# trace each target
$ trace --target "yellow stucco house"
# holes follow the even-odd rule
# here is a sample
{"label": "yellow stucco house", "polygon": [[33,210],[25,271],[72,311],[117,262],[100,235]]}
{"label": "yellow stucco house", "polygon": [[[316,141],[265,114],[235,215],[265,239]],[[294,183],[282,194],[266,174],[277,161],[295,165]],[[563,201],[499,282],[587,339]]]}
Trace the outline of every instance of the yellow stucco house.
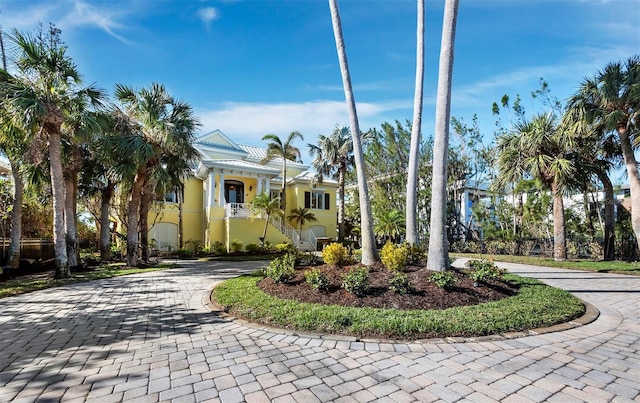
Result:
{"label": "yellow stucco house", "polygon": [[[183,245],[194,243],[210,248],[218,241],[231,251],[231,243],[237,240],[244,246],[251,244],[259,244],[265,225],[265,219],[250,217],[249,203],[258,195],[264,192],[278,198],[282,185],[282,160],[278,159],[262,164],[267,149],[237,144],[217,129],[198,138],[194,144],[200,155],[200,160],[194,170],[194,177],[186,180],[182,207],[182,236]],[[336,224],[337,220],[336,199],[337,183],[325,180],[322,184],[312,186],[313,173],[309,171],[309,166],[287,160],[287,196],[285,217],[289,215],[292,209],[299,207],[309,208],[318,221],[305,224],[301,231],[294,221],[271,219],[269,224],[265,241],[272,244],[290,243],[302,250],[317,250],[319,239],[336,238]],[[175,195],[168,195],[161,209],[151,214],[150,221],[151,225],[149,237],[159,250],[176,250],[179,246],[179,206]]]}

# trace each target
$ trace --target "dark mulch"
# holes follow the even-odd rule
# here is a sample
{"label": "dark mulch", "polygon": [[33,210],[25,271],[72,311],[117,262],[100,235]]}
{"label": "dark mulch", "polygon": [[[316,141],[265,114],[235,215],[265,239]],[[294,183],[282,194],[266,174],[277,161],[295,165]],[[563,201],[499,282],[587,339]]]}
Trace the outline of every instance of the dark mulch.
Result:
{"label": "dark mulch", "polygon": [[446,290],[438,287],[427,279],[433,272],[421,267],[412,267],[405,271],[415,290],[413,294],[402,295],[388,289],[389,282],[393,276],[391,272],[379,264],[369,268],[369,281],[371,289],[368,294],[362,297],[358,297],[341,288],[342,277],[350,268],[355,266],[341,268],[328,265],[316,266],[330,279],[330,286],[327,292],[316,291],[305,281],[304,272],[309,267],[297,268],[295,278],[287,283],[276,283],[270,278],[265,278],[259,282],[260,289],[269,294],[284,299],[289,299],[305,302],[356,307],[364,307],[420,310],[441,309],[458,306],[473,305],[497,300],[517,294],[517,287],[504,280],[490,280],[475,287],[472,280],[463,271],[457,270],[450,270],[456,276],[457,281],[454,286]]}

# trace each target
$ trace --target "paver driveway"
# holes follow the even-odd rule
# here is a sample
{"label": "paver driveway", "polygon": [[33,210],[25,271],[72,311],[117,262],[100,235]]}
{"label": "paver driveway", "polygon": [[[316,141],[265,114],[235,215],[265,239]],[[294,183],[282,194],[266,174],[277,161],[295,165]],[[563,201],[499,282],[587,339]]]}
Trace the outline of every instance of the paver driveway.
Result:
{"label": "paver driveway", "polygon": [[240,402],[395,401],[400,402],[427,401],[538,401],[638,401],[640,397],[640,277],[614,275],[505,264],[510,271],[534,277],[566,289],[596,306],[602,313],[595,322],[572,330],[504,340],[460,343],[435,342],[399,344],[301,336],[229,322],[208,311],[202,303],[207,292],[217,281],[255,269],[260,263],[184,262],[182,268],[77,284],[0,300],[0,401],[205,401]]}

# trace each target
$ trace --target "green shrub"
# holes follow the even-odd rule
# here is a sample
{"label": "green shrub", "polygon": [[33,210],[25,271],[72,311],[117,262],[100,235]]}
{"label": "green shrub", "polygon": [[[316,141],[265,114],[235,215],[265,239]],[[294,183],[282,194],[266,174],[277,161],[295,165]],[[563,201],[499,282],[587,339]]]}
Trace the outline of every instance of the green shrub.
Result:
{"label": "green shrub", "polygon": [[183,259],[188,258],[192,256],[192,251],[182,248],[183,249],[178,249],[174,252],[177,257],[181,259]]}
{"label": "green shrub", "polygon": [[466,264],[474,270],[468,274],[475,282],[486,281],[493,278],[500,278],[504,275],[504,271],[500,269],[495,265],[493,261],[484,259],[482,260],[471,260]]}
{"label": "green shrub", "polygon": [[426,258],[427,254],[426,250],[417,245],[412,245],[405,242],[405,246],[408,252],[406,260],[406,264],[410,266],[418,266],[423,265]]}
{"label": "green shrub", "polygon": [[347,264],[349,260],[349,253],[347,248],[343,245],[339,243],[332,243],[324,247],[322,254],[323,261],[327,264],[335,266],[341,266]]}
{"label": "green shrub", "polygon": [[255,253],[259,252],[261,248],[260,247],[258,244],[254,243],[250,243],[245,246],[246,251],[250,253]]}
{"label": "green shrub", "polygon": [[405,274],[401,273],[396,273],[390,281],[389,288],[393,291],[399,294],[407,294],[411,293],[415,290],[409,279]]}
{"label": "green shrub", "polygon": [[218,241],[215,241],[212,247],[214,253],[221,255],[222,254],[226,254],[227,251],[225,246],[222,242]]}
{"label": "green shrub", "polygon": [[235,239],[230,243],[231,251],[232,253],[236,253],[241,251],[243,247],[243,242],[237,239]]}
{"label": "green shrub", "polygon": [[351,293],[355,295],[360,297],[366,295],[369,289],[369,272],[367,268],[363,267],[356,267],[348,271],[343,277],[342,287]]}
{"label": "green shrub", "polygon": [[408,245],[404,244],[400,246],[397,246],[388,241],[383,247],[380,254],[381,261],[385,267],[389,270],[396,271],[403,271],[406,267],[407,257],[409,253]]}
{"label": "green shrub", "polygon": [[329,281],[327,276],[318,269],[314,268],[308,270],[304,272],[306,282],[310,284],[313,288],[317,290],[324,291],[328,290],[329,285]]}
{"label": "green shrub", "polygon": [[435,283],[438,287],[443,288],[449,288],[458,281],[450,271],[444,271],[442,272],[435,272],[429,276],[429,281]]}
{"label": "green shrub", "polygon": [[275,250],[278,252],[286,252],[291,251],[291,245],[287,243],[282,243],[280,244],[276,244],[275,246]]}
{"label": "green shrub", "polygon": [[318,256],[312,253],[303,253],[301,252],[296,254],[296,265],[307,266],[317,265],[319,263],[320,259]]}
{"label": "green shrub", "polygon": [[294,277],[295,273],[295,255],[291,254],[286,254],[275,259],[270,262],[269,266],[263,269],[263,275],[270,278],[277,283],[285,283],[289,281]]}

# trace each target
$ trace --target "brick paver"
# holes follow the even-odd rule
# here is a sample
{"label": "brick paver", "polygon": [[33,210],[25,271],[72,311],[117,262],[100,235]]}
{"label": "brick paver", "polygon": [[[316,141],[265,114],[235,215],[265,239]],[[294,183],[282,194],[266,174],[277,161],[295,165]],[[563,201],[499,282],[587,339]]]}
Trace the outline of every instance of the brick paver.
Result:
{"label": "brick paver", "polygon": [[434,341],[403,343],[301,334],[250,325],[224,318],[206,309],[207,293],[218,281],[260,268],[261,262],[205,262],[183,261],[180,268],[66,286],[0,300],[0,401],[60,400],[65,401],[212,401],[231,402],[254,401],[312,402],[417,401],[503,401],[507,402],[640,401],[640,277],[584,272],[510,264],[499,264],[512,272],[537,278],[569,291],[596,307],[601,314],[594,322],[558,332],[511,338],[492,338],[469,341]]}

